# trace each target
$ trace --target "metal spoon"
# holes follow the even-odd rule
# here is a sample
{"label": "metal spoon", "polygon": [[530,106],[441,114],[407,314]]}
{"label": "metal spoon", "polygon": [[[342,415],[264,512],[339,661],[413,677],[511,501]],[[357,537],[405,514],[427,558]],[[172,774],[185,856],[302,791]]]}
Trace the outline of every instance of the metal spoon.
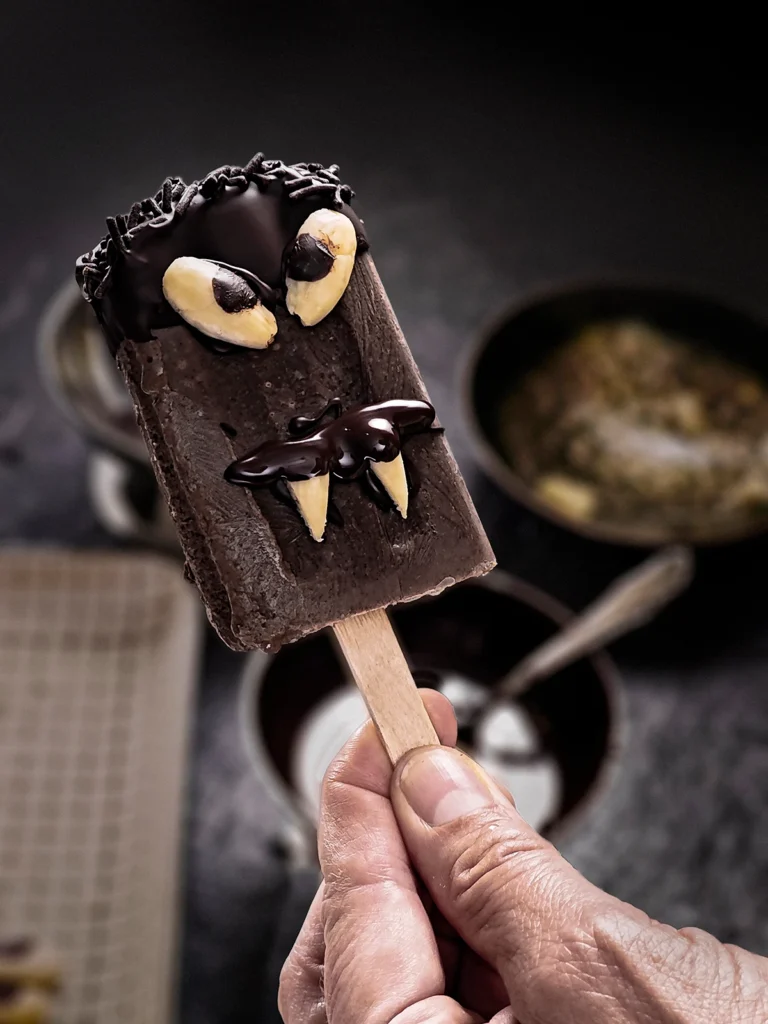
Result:
{"label": "metal spoon", "polygon": [[557,633],[524,658],[494,687],[488,701],[488,690],[458,676],[447,677],[440,687],[454,703],[460,728],[472,725],[478,714],[487,715],[508,700],[519,697],[537,682],[623,635],[647,623],[688,586],[693,576],[694,558],[691,548],[675,545],[663,549],[613,582],[598,598]]}
{"label": "metal spoon", "polygon": [[557,633],[529,654],[510,671],[494,689],[494,698],[517,698],[538,681],[553,674],[567,665],[649,622],[691,583],[694,570],[694,559],[691,548],[675,545],[663,549],[613,582],[598,598]]}

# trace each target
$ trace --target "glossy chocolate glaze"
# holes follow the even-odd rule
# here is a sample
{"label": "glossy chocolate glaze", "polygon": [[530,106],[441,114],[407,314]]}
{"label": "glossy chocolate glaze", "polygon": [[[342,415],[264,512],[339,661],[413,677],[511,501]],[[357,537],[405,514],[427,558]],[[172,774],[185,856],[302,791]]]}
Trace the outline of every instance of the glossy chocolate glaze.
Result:
{"label": "glossy chocolate glaze", "polygon": [[[254,487],[271,485],[281,478],[292,481],[304,480],[329,473],[343,481],[360,477],[370,462],[390,462],[401,452],[404,435],[432,430],[436,412],[428,402],[419,400],[389,400],[380,403],[358,406],[340,414],[340,403],[334,400],[318,419],[294,418],[288,428],[294,433],[315,430],[305,436],[282,441],[268,441],[234,462],[226,470],[225,477],[229,482]],[[315,431],[321,420],[329,414],[335,417]]]}
{"label": "glossy chocolate glaze", "polygon": [[312,282],[320,280],[329,274],[334,262],[334,257],[327,247],[308,234],[304,233],[298,236],[295,243],[289,253],[286,267],[287,275],[294,280]]}
{"label": "glossy chocolate glaze", "polygon": [[212,280],[212,291],[217,304],[226,312],[235,313],[255,307],[259,300],[259,295],[244,278],[231,269],[220,266]]}
{"label": "glossy chocolate glaze", "polygon": [[342,211],[353,222],[361,252],[368,247],[362,223],[349,204],[355,193],[340,181],[335,164],[327,168],[315,163],[290,165],[264,159],[260,153],[243,168],[227,166],[212,172],[205,178],[188,186],[179,178],[169,178],[155,196],[134,205],[128,215],[108,219],[109,234],[93,249],[78,260],[76,273],[84,295],[92,303],[114,351],[125,338],[137,342],[150,341],[158,330],[179,324],[181,319],[164,298],[161,282],[166,269],[177,257],[190,256],[214,261],[255,276],[260,288],[272,289],[278,302],[284,297],[285,261],[303,222],[315,209],[332,208]]}

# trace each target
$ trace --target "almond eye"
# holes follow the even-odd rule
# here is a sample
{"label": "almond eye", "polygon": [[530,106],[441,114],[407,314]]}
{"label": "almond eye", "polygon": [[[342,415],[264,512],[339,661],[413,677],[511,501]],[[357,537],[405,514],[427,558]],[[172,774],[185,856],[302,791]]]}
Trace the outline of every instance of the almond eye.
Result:
{"label": "almond eye", "polygon": [[353,223],[343,214],[335,210],[321,209],[311,214],[301,227],[287,261],[286,272],[286,305],[290,313],[295,314],[304,326],[314,326],[332,311],[346,290],[353,268],[357,245],[357,240]]}
{"label": "almond eye", "polygon": [[274,315],[263,303],[257,291],[246,278],[233,269],[212,261],[193,257],[180,257],[172,262],[163,275],[163,292],[168,302],[185,321],[211,338],[249,348],[266,348],[273,340],[277,332],[277,323]]}

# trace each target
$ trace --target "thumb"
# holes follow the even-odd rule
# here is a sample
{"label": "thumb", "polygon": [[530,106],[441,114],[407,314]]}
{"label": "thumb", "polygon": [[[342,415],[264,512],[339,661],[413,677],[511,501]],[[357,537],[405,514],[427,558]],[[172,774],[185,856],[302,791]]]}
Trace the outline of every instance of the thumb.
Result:
{"label": "thumb", "polygon": [[519,816],[510,797],[468,757],[449,747],[428,747],[411,752],[398,765],[392,780],[391,801],[412,861],[443,915],[478,954],[495,967],[505,983],[516,1019],[554,1024],[627,1024],[638,1021],[768,1021],[768,960],[721,943],[698,929],[677,930],[649,919],[644,913],[604,893],[586,880]]}
{"label": "thumb", "polygon": [[[570,987],[569,1004],[579,983],[605,969],[594,943],[595,919],[630,918],[636,925],[648,923],[646,916],[602,892],[588,882],[518,815],[512,799],[476,764],[456,749],[436,747],[416,749],[399,763],[392,781],[392,804],[412,862],[429,889],[440,911],[472,948],[498,971],[507,986],[514,1011],[534,1014],[546,1003],[551,1011],[567,994],[559,989]],[[578,1011],[569,1019],[581,1021]]]}

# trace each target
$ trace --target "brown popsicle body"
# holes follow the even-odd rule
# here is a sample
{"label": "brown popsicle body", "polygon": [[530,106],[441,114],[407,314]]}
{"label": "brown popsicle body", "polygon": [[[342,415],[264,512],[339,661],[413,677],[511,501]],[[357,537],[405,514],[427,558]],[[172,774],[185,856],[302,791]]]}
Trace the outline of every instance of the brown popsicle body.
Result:
{"label": "brown popsicle body", "polygon": [[331,516],[322,543],[313,540],[297,512],[268,489],[249,490],[227,483],[222,475],[228,464],[262,442],[286,437],[290,420],[297,415],[315,415],[336,397],[344,407],[396,398],[426,399],[424,386],[369,255],[359,252],[348,288],[336,308],[318,325],[307,329],[278,308],[278,336],[268,349],[222,354],[209,350],[182,324],[157,330],[152,341],[123,340],[116,355],[136,403],[139,422],[178,528],[190,572],[201,591],[211,620],[224,641],[238,650],[271,649],[350,616],[431,593],[492,568],[494,557],[443,435],[430,432],[406,438],[402,455],[411,481],[407,518],[376,503],[358,482],[331,482],[331,499],[338,515]]}

